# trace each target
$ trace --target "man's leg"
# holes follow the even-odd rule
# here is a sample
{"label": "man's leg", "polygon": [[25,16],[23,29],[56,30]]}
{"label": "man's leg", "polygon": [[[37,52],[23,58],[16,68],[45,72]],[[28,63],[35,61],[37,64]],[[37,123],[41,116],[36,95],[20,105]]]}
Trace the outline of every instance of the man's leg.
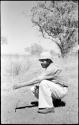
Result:
{"label": "man's leg", "polygon": [[53,99],[61,99],[66,95],[68,91],[68,87],[64,87],[58,84],[53,83],[51,87],[51,85],[50,82],[49,85],[51,88],[51,95]]}
{"label": "man's leg", "polygon": [[53,106],[51,95],[50,87],[48,85],[48,81],[46,80],[44,80],[40,83],[39,88],[39,108],[52,108]]}
{"label": "man's leg", "polygon": [[[68,90],[66,87],[61,87],[60,85],[56,84],[53,82],[47,80],[43,80],[39,85],[39,105],[39,109],[47,109],[47,110],[43,112],[45,113],[53,111],[55,111],[51,109],[55,109],[54,108],[53,104],[52,99],[59,99],[63,98],[66,94]],[[38,96],[36,96],[38,94],[35,94],[35,88],[34,85],[31,89],[31,90],[34,94],[36,98],[38,98]]]}
{"label": "man's leg", "polygon": [[[61,86],[52,82],[47,80],[44,80],[40,83],[39,88],[39,109],[42,108],[51,109],[55,106],[53,106],[52,98],[55,99],[60,99],[65,96],[67,92],[67,88]],[[47,112],[48,111],[49,113],[50,110],[45,111]]]}

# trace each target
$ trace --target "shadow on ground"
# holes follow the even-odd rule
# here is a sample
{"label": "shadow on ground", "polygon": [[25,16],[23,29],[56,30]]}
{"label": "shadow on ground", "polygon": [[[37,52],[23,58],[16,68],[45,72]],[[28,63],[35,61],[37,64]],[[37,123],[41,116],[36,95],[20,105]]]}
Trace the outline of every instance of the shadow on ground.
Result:
{"label": "shadow on ground", "polygon": [[62,107],[66,105],[65,102],[60,99],[54,99],[53,101],[54,107]]}
{"label": "shadow on ground", "polygon": [[38,105],[38,101],[33,101],[33,103],[32,101],[30,105],[22,106],[23,107],[18,107],[15,109],[15,113],[17,109],[21,109],[28,108],[37,107]]}
{"label": "shadow on ground", "polygon": [[[65,106],[65,102],[60,99],[54,99],[53,101],[54,107],[60,107]],[[32,101],[30,105],[19,107],[18,107],[15,109],[15,113],[17,109],[21,109],[28,108],[37,107],[38,105],[38,101]]]}

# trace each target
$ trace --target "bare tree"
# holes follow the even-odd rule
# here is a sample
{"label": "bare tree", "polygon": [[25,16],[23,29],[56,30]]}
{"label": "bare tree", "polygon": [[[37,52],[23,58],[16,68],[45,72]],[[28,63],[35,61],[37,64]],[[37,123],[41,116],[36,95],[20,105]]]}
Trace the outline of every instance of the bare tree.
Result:
{"label": "bare tree", "polygon": [[56,43],[59,47],[61,51],[62,56],[64,56],[72,49],[76,42],[78,42],[78,36],[75,34],[78,34],[78,2],[76,1],[77,2],[71,1],[44,1],[42,2],[37,2],[37,5],[33,7],[31,11],[32,13],[32,22],[34,25],[35,26],[39,27],[39,31],[41,32],[43,37],[46,38],[47,38],[47,36],[52,39],[53,38],[59,38],[60,42],[60,43],[56,41]]}

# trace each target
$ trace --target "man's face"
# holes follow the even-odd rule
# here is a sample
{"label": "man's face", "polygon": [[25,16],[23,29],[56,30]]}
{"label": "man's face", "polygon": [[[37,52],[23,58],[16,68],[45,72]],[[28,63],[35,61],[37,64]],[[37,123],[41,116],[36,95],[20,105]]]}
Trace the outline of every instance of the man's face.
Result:
{"label": "man's face", "polygon": [[47,60],[43,59],[39,62],[41,62],[41,66],[44,68],[47,68],[49,64]]}

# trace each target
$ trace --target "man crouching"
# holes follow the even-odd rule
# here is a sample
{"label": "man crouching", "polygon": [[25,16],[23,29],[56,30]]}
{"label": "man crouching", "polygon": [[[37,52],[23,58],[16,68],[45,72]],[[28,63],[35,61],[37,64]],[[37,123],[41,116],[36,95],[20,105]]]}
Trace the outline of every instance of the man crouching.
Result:
{"label": "man crouching", "polygon": [[52,57],[50,53],[48,52],[44,52],[41,54],[41,58],[39,60],[43,69],[44,69],[43,73],[39,76],[33,80],[31,80],[27,85],[26,81],[23,85],[23,82],[22,84],[14,85],[14,89],[22,88],[23,87],[27,86],[34,85],[31,89],[31,90],[35,96],[38,100],[38,113],[45,113],[54,112],[54,108],[53,101],[51,100],[57,99],[61,99],[66,95],[68,91],[68,87],[67,83],[64,82],[58,77],[61,71],[62,70],[58,68],[54,63],[52,59]]}
{"label": "man crouching", "polygon": [[45,113],[54,112],[54,108],[53,101],[51,100],[56,99],[60,99],[64,97],[67,93],[68,89],[68,85],[59,80],[58,76],[61,71],[61,69],[60,69],[55,65],[53,61],[50,53],[46,52],[45,52],[41,54],[41,58],[39,60],[41,63],[42,68],[44,68],[44,71],[41,76],[38,77],[38,85],[34,85],[31,89],[31,90],[35,96],[37,98],[38,98],[39,103],[38,108],[38,113]]}

